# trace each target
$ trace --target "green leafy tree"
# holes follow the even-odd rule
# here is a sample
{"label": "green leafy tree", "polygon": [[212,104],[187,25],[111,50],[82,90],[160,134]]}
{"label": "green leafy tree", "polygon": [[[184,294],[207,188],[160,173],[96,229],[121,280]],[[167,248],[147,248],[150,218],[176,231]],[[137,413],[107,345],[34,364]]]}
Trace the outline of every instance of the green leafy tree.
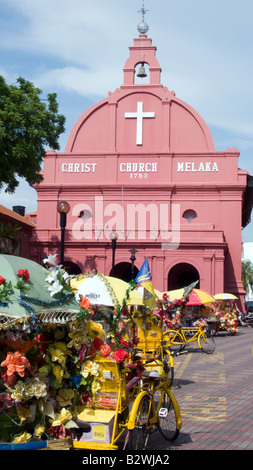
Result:
{"label": "green leafy tree", "polygon": [[253,265],[251,261],[249,260],[243,260],[242,263],[242,281],[244,289],[246,292],[247,294],[249,291],[249,286],[253,291]]}
{"label": "green leafy tree", "polygon": [[21,77],[17,79],[17,83],[13,85],[8,85],[2,76],[0,76],[0,189],[7,183],[5,191],[9,193],[13,193],[18,185],[17,177],[25,178],[30,185],[41,182],[44,178],[40,173],[41,169],[41,165],[45,156],[45,146],[55,150],[59,150],[59,145],[58,141],[60,134],[64,132],[65,117],[58,113],[58,104],[56,100],[56,93],[48,94],[46,100],[40,98],[42,91],[36,87],[30,82]]}

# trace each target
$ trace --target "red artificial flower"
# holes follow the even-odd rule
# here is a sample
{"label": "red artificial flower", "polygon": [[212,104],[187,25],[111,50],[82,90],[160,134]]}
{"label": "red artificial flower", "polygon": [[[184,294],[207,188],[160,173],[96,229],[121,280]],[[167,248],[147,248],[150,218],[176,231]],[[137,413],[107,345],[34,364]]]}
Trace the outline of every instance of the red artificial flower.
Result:
{"label": "red artificial flower", "polygon": [[168,300],[168,296],[165,292],[163,295],[163,300],[167,301]]}
{"label": "red artificial flower", "polygon": [[81,390],[80,395],[81,401],[84,406],[85,406],[90,399],[90,396],[88,391],[84,391],[82,392]]}
{"label": "red artificial flower", "polygon": [[116,362],[120,363],[121,362],[128,358],[129,356],[128,354],[124,349],[120,348],[113,352],[113,356]]}
{"label": "red artificial flower", "polygon": [[86,298],[87,297],[81,296],[81,302],[79,302],[79,304],[84,310],[88,309],[89,311],[92,310],[92,306],[91,302]]}
{"label": "red artificial flower", "polygon": [[14,386],[18,379],[18,376],[14,375],[16,374],[8,375],[7,373],[7,369],[1,371],[1,377],[4,381],[6,384],[6,385],[11,387]]}
{"label": "red artificial flower", "polygon": [[30,276],[28,270],[26,269],[19,269],[18,274],[17,272],[17,276],[21,278],[25,281],[29,281],[30,280]]}
{"label": "red artificial flower", "polygon": [[111,353],[111,349],[109,345],[107,344],[103,344],[100,349],[100,356],[103,357],[108,357],[110,354]]}
{"label": "red artificial flower", "polygon": [[4,283],[6,280],[4,277],[0,276],[0,285]]}
{"label": "red artificial flower", "polygon": [[61,439],[66,438],[67,432],[67,431],[63,424],[62,424],[58,426],[51,426],[48,430],[47,428],[47,433],[53,437],[53,438],[57,439]]}
{"label": "red artificial flower", "polygon": [[50,343],[50,341],[48,335],[45,333],[43,333],[36,336],[35,339],[39,344],[40,342],[39,349],[44,355]]}
{"label": "red artificial flower", "polygon": [[99,352],[101,347],[104,343],[103,344],[103,340],[98,337],[95,337],[91,345],[90,350],[90,354],[91,358],[94,358],[98,352]]}
{"label": "red artificial flower", "polygon": [[123,316],[127,316],[128,318],[128,312],[127,308],[121,310],[121,315]]}
{"label": "red artificial flower", "polygon": [[124,347],[131,347],[133,346],[131,342],[128,342],[124,340],[121,338],[119,338],[119,340],[120,344]]}

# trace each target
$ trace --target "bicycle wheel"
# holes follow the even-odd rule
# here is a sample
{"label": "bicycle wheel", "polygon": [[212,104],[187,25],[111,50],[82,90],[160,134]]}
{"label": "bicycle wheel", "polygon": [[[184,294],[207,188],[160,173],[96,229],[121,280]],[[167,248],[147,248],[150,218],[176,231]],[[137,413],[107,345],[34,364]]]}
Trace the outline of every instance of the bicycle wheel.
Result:
{"label": "bicycle wheel", "polygon": [[161,434],[166,440],[171,441],[175,440],[178,437],[181,426],[181,417],[179,407],[176,399],[174,395],[168,387],[165,391],[155,391],[155,405],[159,407],[158,414],[158,429]]}
{"label": "bicycle wheel", "polygon": [[134,429],[130,430],[129,433],[128,450],[144,450],[147,448],[149,437],[149,431],[147,427],[148,417],[149,413],[149,409],[150,397],[146,395],[141,398],[138,406],[136,414],[135,425]]}
{"label": "bicycle wheel", "polygon": [[165,350],[163,353],[163,361],[164,367],[163,365],[164,371],[168,377],[168,386],[171,387],[172,387],[174,379],[174,363],[173,365],[170,359],[170,352]]}
{"label": "bicycle wheel", "polygon": [[167,330],[163,335],[163,340],[166,341],[165,348],[167,348],[172,351],[177,352],[178,352],[184,349],[185,347],[185,343],[183,338],[179,331],[173,330]]}
{"label": "bicycle wheel", "polygon": [[198,342],[199,346],[205,353],[210,354],[214,352],[215,348],[215,343],[213,337],[208,333],[204,331],[202,331],[198,337]]}

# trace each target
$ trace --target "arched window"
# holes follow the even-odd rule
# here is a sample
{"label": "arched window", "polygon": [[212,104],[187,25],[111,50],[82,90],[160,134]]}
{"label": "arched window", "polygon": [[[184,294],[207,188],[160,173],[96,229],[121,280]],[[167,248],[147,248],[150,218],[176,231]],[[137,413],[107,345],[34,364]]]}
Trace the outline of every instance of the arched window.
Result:
{"label": "arched window", "polygon": [[183,218],[186,219],[190,224],[196,217],[197,219],[197,215],[196,211],[195,211],[191,209],[184,211]]}

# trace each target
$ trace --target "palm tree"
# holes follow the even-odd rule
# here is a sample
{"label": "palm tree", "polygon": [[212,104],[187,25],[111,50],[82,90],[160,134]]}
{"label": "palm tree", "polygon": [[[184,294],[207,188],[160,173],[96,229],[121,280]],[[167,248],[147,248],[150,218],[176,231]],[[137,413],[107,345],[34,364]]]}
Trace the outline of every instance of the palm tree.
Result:
{"label": "palm tree", "polygon": [[242,280],[243,286],[247,294],[249,293],[249,289],[252,289],[253,291],[253,265],[251,261],[249,260],[243,260],[242,263]]}

